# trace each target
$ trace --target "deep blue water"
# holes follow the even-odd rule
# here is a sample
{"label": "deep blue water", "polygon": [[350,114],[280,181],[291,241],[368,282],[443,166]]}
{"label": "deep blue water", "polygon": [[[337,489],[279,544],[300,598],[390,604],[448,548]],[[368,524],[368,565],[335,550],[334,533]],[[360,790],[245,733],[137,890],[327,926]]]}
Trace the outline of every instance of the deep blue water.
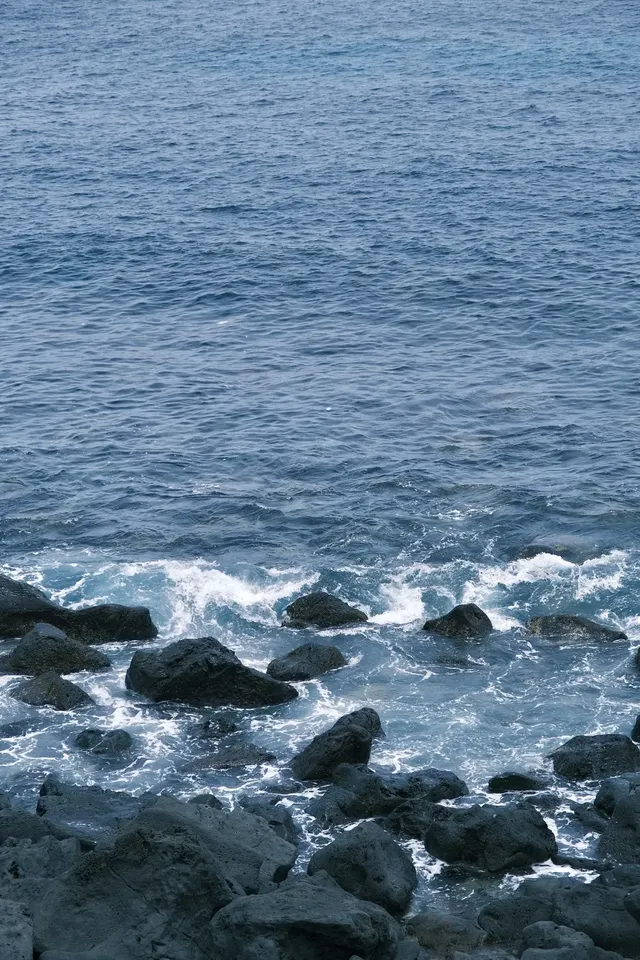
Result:
{"label": "deep blue water", "polygon": [[[478,790],[504,765],[544,766],[546,752],[571,734],[628,729],[640,706],[640,683],[629,654],[640,641],[640,336],[640,45],[640,10],[635,0],[393,3],[162,0],[58,2],[8,0],[0,10],[0,563],[73,603],[105,599],[148,603],[166,639],[211,632],[259,666],[300,639],[277,628],[277,615],[292,597],[315,584],[362,605],[375,617],[372,628],[337,636],[352,666],[304,688],[299,702],[250,720],[253,738],[286,759],[294,745],[348,708],[367,701],[380,709],[389,737],[373,754],[377,765],[454,767]],[[101,704],[93,720],[129,727],[139,739],[138,759],[123,771],[96,767],[69,746],[86,717],[50,718],[51,725],[1,752],[8,786],[28,799],[46,769],[130,789],[213,787],[231,791],[251,774],[185,781],[179,774],[187,716],[150,711],[121,688],[131,649],[113,649],[117,673],[84,680]],[[485,606],[502,633],[473,652],[470,669],[437,665],[440,648],[417,632],[422,619],[470,598]],[[580,611],[626,627],[631,641],[608,646],[535,644],[519,629],[531,612]],[[0,707],[8,720],[27,712],[6,695],[6,680]],[[549,548],[536,558],[520,557],[534,540]]]}

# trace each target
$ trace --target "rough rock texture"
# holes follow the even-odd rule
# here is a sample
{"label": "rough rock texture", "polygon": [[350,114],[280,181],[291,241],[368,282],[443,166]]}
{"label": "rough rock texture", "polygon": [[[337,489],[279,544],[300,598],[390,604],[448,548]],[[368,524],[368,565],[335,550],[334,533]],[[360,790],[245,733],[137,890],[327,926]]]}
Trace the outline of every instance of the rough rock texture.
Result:
{"label": "rough rock texture", "polygon": [[483,944],[487,934],[474,922],[466,918],[434,909],[429,909],[410,918],[406,924],[407,932],[418,941],[420,945],[434,952],[436,957],[450,958],[458,951],[465,953]]}
{"label": "rough rock texture", "polygon": [[49,834],[36,842],[26,839],[6,839],[0,847],[0,897],[25,903],[34,909],[39,900],[48,894],[51,880],[67,872],[82,855],[81,845],[77,839],[58,840]]}
{"label": "rough rock texture", "polygon": [[298,694],[295,688],[243,665],[233,652],[213,638],[183,639],[160,650],[139,651],[134,656],[126,675],[126,687],[150,697],[153,701],[178,700],[197,706],[216,706],[229,705],[247,707],[256,707],[283,703],[296,698]]}
{"label": "rough rock texture", "polygon": [[490,779],[487,789],[489,793],[498,793],[545,790],[549,784],[544,778],[533,773],[524,773],[513,771],[509,771],[496,775]]}
{"label": "rough rock texture", "polygon": [[640,885],[640,876],[629,873],[630,868],[619,868],[602,875],[591,884],[572,878],[543,877],[524,881],[515,892],[504,898],[492,901],[480,911],[478,922],[492,940],[500,943],[519,942],[525,928],[540,921],[549,921],[586,933],[598,947],[633,958],[640,956],[640,925],[625,908],[625,899],[632,889]]}
{"label": "rough rock texture", "polygon": [[629,794],[640,788],[640,773],[635,773],[607,779],[602,782],[594,800],[594,805],[596,809],[609,817],[612,815],[616,805],[619,801],[629,796]]}
{"label": "rough rock texture", "polygon": [[385,738],[385,734],[382,727],[380,716],[373,708],[368,707],[364,707],[345,715],[341,716],[334,724],[334,729],[338,729],[349,726],[359,726],[368,732],[373,739]]}
{"label": "rough rock texture", "polygon": [[448,613],[441,617],[429,620],[424,625],[423,630],[454,638],[469,639],[485,636],[493,630],[493,626],[489,617],[474,603],[457,605]]}
{"label": "rough rock texture", "polygon": [[465,863],[493,872],[525,869],[533,864],[545,862],[558,852],[554,835],[542,817],[531,804],[516,803],[502,806],[476,805],[466,809],[438,808],[425,836],[425,846],[429,853],[449,863]]}
{"label": "rough rock texture", "polygon": [[69,638],[57,628],[47,624],[38,623],[28,634],[19,641],[12,653],[0,659],[0,673],[19,674],[36,676],[51,671],[61,674],[67,674],[85,670],[94,671],[108,669],[111,665],[109,658],[99,651],[79,641]]}
{"label": "rough rock texture", "polygon": [[640,864],[640,788],[631,790],[627,795],[618,799],[612,811],[610,822],[606,825],[600,837],[598,848],[599,856],[622,863],[633,863]]}
{"label": "rough rock texture", "polygon": [[640,742],[640,713],[635,721],[631,734],[631,739],[636,743]]}
{"label": "rough rock texture", "polygon": [[10,638],[23,636],[39,622],[45,622],[59,628],[75,639],[88,643],[102,643],[153,639],[157,634],[157,629],[151,620],[148,609],[143,607],[129,607],[113,604],[102,605],[76,610],[61,607],[53,602],[40,590],[26,583],[14,580],[0,573],[0,638]]}
{"label": "rough rock texture", "polygon": [[238,727],[235,721],[229,717],[222,715],[208,718],[194,725],[189,728],[189,733],[198,739],[207,740],[220,740],[221,738],[238,731]]}
{"label": "rough rock texture", "polygon": [[278,890],[266,895],[239,898],[216,914],[211,925],[214,956],[236,960],[349,960],[354,956],[366,960],[395,960],[399,934],[398,926],[386,912],[375,904],[357,899],[343,890],[323,873],[310,878],[296,877],[281,886]]}
{"label": "rough rock texture", "polygon": [[95,701],[80,687],[61,677],[55,671],[49,671],[29,680],[25,681],[11,690],[12,697],[34,706],[50,706],[57,710],[64,711],[91,705],[95,705]]}
{"label": "rough rock texture", "polygon": [[33,938],[32,923],[29,908],[24,904],[0,899],[0,957],[4,960],[33,960]]}
{"label": "rough rock texture", "polygon": [[297,599],[286,608],[282,621],[285,626],[300,628],[312,625],[323,629],[337,627],[354,623],[366,622],[368,618],[366,614],[354,607],[348,605],[338,598],[324,592],[315,592]]}
{"label": "rough rock texture", "polygon": [[266,671],[269,676],[281,681],[305,681],[322,675],[332,670],[346,666],[348,662],[338,648],[334,646],[327,646],[320,644],[306,644],[296,648],[286,655],[271,661],[268,666]]}
{"label": "rough rock texture", "polygon": [[467,795],[467,785],[451,772],[428,769],[412,773],[383,777],[375,773],[363,764],[341,764],[334,770],[331,785],[323,796],[311,802],[307,810],[312,815],[328,824],[335,824],[357,819],[388,815],[408,799],[420,797],[433,802]]}
{"label": "rough rock texture", "polygon": [[223,809],[223,804],[214,794],[208,793],[203,793],[191,797],[188,801],[189,804],[199,804],[211,807],[211,808],[219,810]]}
{"label": "rough rock texture", "polygon": [[416,871],[410,854],[392,839],[388,833],[373,823],[363,823],[352,830],[343,833],[331,843],[314,853],[307,868],[310,876],[324,870],[344,889],[358,898],[376,903],[392,913],[403,912],[408,905],[417,882]]}
{"label": "rough rock texture", "polygon": [[75,739],[74,743],[80,749],[85,750],[99,756],[110,758],[121,756],[130,750],[133,742],[131,737],[126,731],[117,729],[108,731],[92,728],[88,728],[80,733]]}
{"label": "rough rock texture", "polygon": [[120,824],[137,816],[144,805],[150,802],[151,798],[134,796],[125,792],[104,790],[98,786],[79,786],[58,781],[54,776],[48,776],[42,784],[36,810],[39,817],[47,818],[45,822],[51,823],[71,830],[77,835],[92,839],[96,839],[107,834]]}
{"label": "rough rock texture", "polygon": [[233,743],[231,744],[222,744],[215,753],[192,761],[185,766],[185,771],[193,772],[205,770],[234,769],[267,763],[276,759],[275,755],[251,743]]}
{"label": "rough rock texture", "polygon": [[525,928],[522,937],[522,948],[521,957],[525,960],[621,960],[620,955],[616,953],[612,953],[595,946],[592,939],[586,934],[565,926],[556,924],[550,921],[541,921]]}
{"label": "rough rock texture", "polygon": [[571,780],[595,780],[640,770],[640,749],[629,737],[619,734],[608,734],[591,736],[575,736],[551,754],[555,773]]}
{"label": "rough rock texture", "polygon": [[425,797],[409,799],[396,807],[386,819],[386,826],[394,832],[410,838],[417,839],[425,842],[428,833],[441,807]]}
{"label": "rough rock texture", "polygon": [[291,762],[291,767],[295,776],[301,780],[329,780],[337,766],[342,763],[368,763],[371,751],[372,735],[368,730],[358,724],[350,723],[338,723],[331,728],[318,735],[299,753],[295,755]]}
{"label": "rough rock texture", "polygon": [[538,635],[550,637],[559,637],[563,639],[586,640],[608,640],[627,639],[627,635],[622,631],[604,625],[581,616],[569,614],[554,615],[533,617],[527,625],[530,632]]}
{"label": "rough rock texture", "polygon": [[74,836],[73,831],[65,827],[58,825],[18,807],[13,808],[0,811],[0,844],[4,843],[11,838],[18,840],[27,840],[35,843],[46,837],[50,836],[61,841]]}
{"label": "rough rock texture", "polygon": [[250,813],[263,819],[278,836],[292,844],[297,845],[299,841],[298,831],[288,807],[282,803],[280,797],[267,794],[241,797],[239,802],[243,809]]}

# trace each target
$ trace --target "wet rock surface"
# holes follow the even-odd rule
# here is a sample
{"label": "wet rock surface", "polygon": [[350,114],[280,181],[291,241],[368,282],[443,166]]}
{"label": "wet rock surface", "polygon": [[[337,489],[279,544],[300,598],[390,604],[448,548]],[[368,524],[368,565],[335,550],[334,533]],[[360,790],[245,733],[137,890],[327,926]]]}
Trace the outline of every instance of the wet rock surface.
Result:
{"label": "wet rock surface", "polygon": [[570,614],[535,616],[527,624],[530,632],[541,636],[584,641],[585,640],[600,640],[607,641],[628,639],[625,632],[605,625],[581,616]]}
{"label": "wet rock surface", "polygon": [[270,662],[266,671],[269,676],[282,681],[303,681],[318,677],[330,671],[347,665],[347,660],[337,647],[318,644],[307,644],[296,648],[286,655]]}
{"label": "wet rock surface", "polygon": [[429,620],[423,626],[424,630],[448,637],[464,639],[473,639],[485,636],[493,630],[493,625],[490,619],[476,604],[471,603],[456,606],[444,616]]}
{"label": "wet rock surface", "polygon": [[570,780],[596,780],[636,771],[640,771],[640,748],[627,736],[620,734],[608,734],[604,735],[584,736],[574,737],[551,754],[555,773]]}
{"label": "wet rock surface", "polygon": [[36,676],[51,671],[61,674],[68,674],[85,670],[90,671],[109,669],[112,663],[104,653],[78,641],[71,639],[62,631],[48,624],[37,623],[30,632],[19,641],[12,653],[0,658],[0,673],[19,674]]}
{"label": "wet rock surface", "polygon": [[25,681],[12,689],[11,695],[15,698],[33,706],[50,706],[57,710],[65,711],[93,705],[95,701],[79,686],[63,678],[57,672],[49,671],[29,680]]}
{"label": "wet rock surface", "polygon": [[303,596],[297,599],[286,608],[282,619],[283,625],[296,628],[311,626],[326,629],[365,622],[369,619],[364,612],[346,603],[333,595],[320,591]]}

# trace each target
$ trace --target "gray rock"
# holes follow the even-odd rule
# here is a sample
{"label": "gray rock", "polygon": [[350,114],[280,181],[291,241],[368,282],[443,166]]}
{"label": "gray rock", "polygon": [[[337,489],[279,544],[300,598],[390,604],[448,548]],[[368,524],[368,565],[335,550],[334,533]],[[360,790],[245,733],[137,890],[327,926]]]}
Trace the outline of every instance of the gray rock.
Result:
{"label": "gray rock", "polygon": [[266,671],[269,676],[281,681],[306,681],[347,665],[347,661],[343,655],[337,647],[318,644],[306,644],[296,648],[286,655],[271,661],[268,666]]}
{"label": "gray rock", "polygon": [[556,637],[565,640],[576,640],[580,641],[597,640],[603,640],[610,641],[620,639],[624,640],[628,638],[624,632],[578,615],[568,614],[553,615],[532,617],[527,626],[528,630],[532,633],[547,637]]}
{"label": "gray rock", "polygon": [[187,802],[191,804],[200,804],[219,810],[223,809],[223,804],[216,796],[210,793],[203,793],[192,797]]}
{"label": "gray rock", "polygon": [[497,775],[491,778],[487,788],[488,792],[499,794],[508,792],[531,791],[545,790],[549,784],[548,780],[533,773],[525,773],[513,771],[509,771]]}
{"label": "gray rock", "polygon": [[131,737],[126,731],[117,729],[108,731],[92,728],[88,728],[80,733],[75,739],[74,743],[79,748],[100,756],[108,758],[118,757],[130,750],[133,742]]}
{"label": "gray rock", "polygon": [[112,665],[109,658],[99,651],[79,641],[69,638],[61,631],[51,625],[38,623],[27,635],[20,640],[11,654],[0,659],[0,671],[4,673],[31,675],[35,676],[52,671],[62,675],[84,670],[95,671],[107,669]]}
{"label": "gray rock", "polygon": [[76,835],[81,835],[89,839],[96,839],[110,833],[120,824],[137,816],[144,805],[151,800],[147,797],[137,797],[125,792],[105,790],[96,785],[92,786],[81,786],[62,782],[49,775],[42,784],[36,810],[39,817],[44,818],[49,822],[74,831]]}
{"label": "gray rock", "polygon": [[410,918],[406,924],[407,931],[423,947],[433,951],[437,957],[451,959],[456,951],[468,952],[482,945],[486,939],[486,933],[475,922],[460,916],[435,909],[428,909]]}
{"label": "gray rock", "polygon": [[64,711],[92,705],[96,702],[80,687],[61,677],[52,670],[24,682],[13,688],[10,692],[12,697],[34,706],[50,706],[57,710]]}
{"label": "gray rock", "polygon": [[364,707],[340,717],[334,724],[334,729],[339,729],[350,726],[359,726],[371,735],[371,739],[384,739],[385,735],[379,714],[372,707]]}
{"label": "gray rock", "polygon": [[232,733],[237,732],[239,728],[234,720],[223,715],[208,718],[194,725],[189,728],[189,733],[198,739],[207,740],[218,740]]}
{"label": "gray rock", "polygon": [[7,960],[33,960],[33,936],[32,923],[29,908],[24,904],[0,899],[0,957]]}
{"label": "gray rock", "polygon": [[60,841],[49,835],[37,841],[8,839],[0,846],[0,896],[9,900],[24,902],[33,910],[39,901],[48,895],[51,884],[51,880],[66,873],[82,855],[81,845],[77,839],[69,839]]}
{"label": "gray rock", "polygon": [[46,837],[53,837],[58,840],[63,840],[74,836],[74,832],[68,828],[58,825],[18,807],[14,807],[0,811],[0,844],[4,844],[8,839],[27,840],[36,843]]}
{"label": "gray rock", "polygon": [[339,722],[331,728],[318,735],[299,753],[295,755],[291,762],[291,768],[295,776],[301,780],[329,780],[338,765],[344,763],[356,764],[368,762],[371,750],[372,736],[370,732],[358,724]]}
{"label": "gray rock", "polygon": [[284,626],[300,628],[312,625],[324,629],[332,628],[350,624],[366,622],[368,618],[364,612],[345,603],[337,597],[320,591],[299,598],[289,605],[285,610],[282,621]]}
{"label": "gray rock", "polygon": [[180,640],[160,650],[139,651],[134,656],[126,675],[126,687],[150,697],[153,701],[176,700],[199,706],[232,706],[255,707],[284,703],[299,696],[296,689],[242,664],[233,652],[213,638]]}
{"label": "gray rock", "polygon": [[605,951],[595,946],[592,939],[584,933],[575,930],[549,921],[541,921],[525,928],[522,935],[522,960],[622,960],[619,954]]}
{"label": "gray rock", "polygon": [[493,625],[489,617],[475,603],[469,603],[456,606],[444,616],[429,620],[423,626],[424,630],[448,637],[466,639],[472,639],[485,636],[493,630]]}
{"label": "gray rock", "polygon": [[199,758],[190,762],[183,768],[185,772],[195,772],[209,770],[236,769],[268,763],[276,759],[274,754],[251,743],[221,744],[216,752],[205,757]]}
{"label": "gray rock", "polygon": [[599,839],[598,852],[603,857],[623,863],[633,863],[640,864],[640,789],[635,789],[625,797],[618,799],[612,812],[610,821],[605,827]]}
{"label": "gray rock", "polygon": [[360,900],[346,892],[322,873],[310,878],[302,877],[292,878],[275,891],[266,895],[239,898],[216,914],[211,925],[213,956],[245,960],[348,960],[354,956],[367,960],[395,960],[399,937],[399,928],[387,912],[375,904]]}
{"label": "gray rock", "polygon": [[601,779],[640,770],[640,749],[629,737],[618,734],[573,737],[551,754],[555,774],[577,781]]}
{"label": "gray rock", "polygon": [[635,773],[606,779],[602,783],[596,795],[594,802],[595,808],[609,817],[613,814],[615,807],[619,801],[629,796],[629,794],[640,788],[640,773]]}
{"label": "gray rock", "polygon": [[51,601],[44,592],[24,582],[14,580],[4,575],[0,575],[0,638],[11,638],[23,636],[39,622],[45,622],[66,632],[68,636],[86,643],[103,643],[154,639],[157,634],[157,629],[151,620],[148,609],[143,607],[130,607],[114,604],[99,605],[77,610],[65,608]]}
{"label": "gray rock", "polygon": [[635,721],[631,734],[631,739],[636,743],[640,742],[640,713]]}
{"label": "gray rock", "polygon": [[299,844],[299,834],[288,807],[280,802],[280,796],[262,795],[241,797],[239,802],[243,809],[255,816],[261,817],[277,835],[291,844],[295,845]]}
{"label": "gray rock", "polygon": [[386,820],[386,824],[393,832],[425,842],[428,833],[440,809],[439,805],[424,797],[418,797],[406,801],[395,808]]}
{"label": "gray rock", "polygon": [[352,830],[343,833],[331,843],[313,854],[308,867],[309,876],[324,871],[344,889],[358,898],[376,903],[392,913],[402,913],[408,905],[417,882],[416,872],[410,854],[392,839],[389,834],[374,823],[363,823]]}

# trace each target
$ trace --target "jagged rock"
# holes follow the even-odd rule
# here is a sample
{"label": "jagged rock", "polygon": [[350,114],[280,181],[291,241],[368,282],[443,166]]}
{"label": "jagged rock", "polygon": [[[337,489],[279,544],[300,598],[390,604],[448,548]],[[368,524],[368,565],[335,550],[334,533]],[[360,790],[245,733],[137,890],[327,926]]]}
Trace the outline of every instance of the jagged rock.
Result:
{"label": "jagged rock", "polygon": [[489,782],[487,789],[489,793],[494,793],[499,794],[509,792],[530,791],[545,790],[549,785],[547,780],[534,774],[522,773],[513,771],[510,771],[494,776]]}
{"label": "jagged rock", "polygon": [[560,557],[572,563],[580,564],[599,555],[601,548],[596,544],[576,535],[564,535],[558,538],[539,537],[520,549],[516,554],[517,558],[529,559],[544,553]]}
{"label": "jagged rock", "polygon": [[25,904],[0,899],[0,957],[10,960],[33,960],[33,932],[30,912]]}
{"label": "jagged rock", "polygon": [[555,774],[571,780],[596,780],[640,770],[640,750],[629,737],[618,734],[608,734],[591,736],[575,736],[551,754]]}
{"label": "jagged rock", "polygon": [[24,582],[16,581],[0,573],[0,638],[10,638],[22,636],[40,622],[45,622],[61,629],[70,637],[88,643],[103,643],[154,639],[157,634],[157,629],[151,619],[148,609],[143,607],[130,607],[114,604],[99,605],[76,610],[65,608],[51,601],[44,592]]}
{"label": "jagged rock", "polygon": [[611,820],[605,827],[599,839],[598,851],[601,856],[623,863],[635,863],[640,864],[640,788],[628,792],[627,796],[618,799],[611,813]]}
{"label": "jagged rock", "polygon": [[388,815],[408,799],[420,797],[433,802],[467,795],[467,785],[451,772],[428,769],[411,773],[381,777],[364,765],[340,764],[334,771],[331,785],[323,796],[311,802],[307,810],[312,815],[328,824],[336,824],[351,820]]}
{"label": "jagged rock", "polygon": [[288,807],[280,802],[281,798],[277,796],[264,795],[240,797],[239,802],[243,809],[255,816],[261,817],[279,837],[294,845],[299,844],[299,834]]}
{"label": "jagged rock", "polygon": [[244,665],[233,652],[213,638],[183,639],[160,650],[139,651],[134,656],[126,675],[126,686],[157,701],[178,700],[197,706],[232,706],[255,707],[284,703],[299,696],[296,689]]}
{"label": "jagged rock", "polygon": [[605,625],[581,616],[568,614],[532,617],[527,626],[529,631],[542,636],[576,640],[608,640],[627,639],[627,635],[622,631]]}
{"label": "jagged rock", "polygon": [[348,605],[338,598],[324,592],[315,592],[297,599],[286,608],[282,621],[284,626],[300,628],[312,625],[324,629],[365,622],[369,619],[366,614],[354,607]]}
{"label": "jagged rock", "polygon": [[187,803],[194,804],[201,804],[219,810],[223,809],[223,804],[216,796],[210,793],[202,793],[190,798]]}
{"label": "jagged rock", "polygon": [[450,612],[443,616],[429,620],[425,623],[423,629],[427,631],[454,638],[469,639],[485,636],[493,630],[493,625],[489,617],[474,603],[457,605]]}
{"label": "jagged rock", "polygon": [[429,853],[449,863],[464,863],[492,872],[504,872],[510,870],[522,870],[536,863],[545,862],[558,852],[555,837],[540,814],[528,803],[514,803],[503,806],[477,805],[464,809],[437,807],[434,818],[425,835],[425,846]]}
{"label": "jagged rock", "polygon": [[269,676],[281,681],[305,681],[322,675],[330,671],[346,666],[348,662],[338,648],[334,646],[327,646],[320,644],[306,644],[296,648],[286,655],[271,661],[268,666],[266,671]]}
{"label": "jagged rock", "polygon": [[452,958],[457,951],[465,953],[482,945],[486,938],[486,933],[474,922],[466,918],[434,909],[428,909],[410,918],[406,924],[407,931],[423,947],[433,951],[437,957]]}
{"label": "jagged rock", "polygon": [[374,823],[364,823],[338,836],[333,842],[314,853],[308,867],[309,876],[324,871],[344,889],[358,898],[376,903],[392,913],[402,913],[408,905],[417,882],[417,875],[410,855],[382,829]]}
{"label": "jagged rock", "polygon": [[111,758],[120,756],[130,750],[133,742],[131,737],[126,731],[117,729],[108,731],[92,728],[83,731],[76,737],[74,742],[77,747],[99,756]]}
{"label": "jagged rock", "polygon": [[83,690],[78,686],[63,678],[53,671],[49,671],[18,685],[11,690],[12,697],[34,706],[50,706],[57,710],[64,711],[91,705],[95,705],[95,701]]}
{"label": "jagged rock", "polygon": [[61,782],[52,776],[48,776],[42,784],[36,810],[39,817],[46,817],[48,822],[65,827],[86,838],[95,839],[109,833],[121,823],[137,816],[143,806],[151,800],[149,796],[137,797],[124,792],[105,790],[97,786],[82,786]]}
{"label": "jagged rock", "polygon": [[282,884],[278,890],[265,895],[239,898],[216,914],[211,925],[213,956],[247,960],[348,960],[354,956],[366,960],[394,960],[398,945],[399,927],[387,912],[375,904],[360,900],[346,892],[323,873],[310,878],[295,877]]}
{"label": "jagged rock", "polygon": [[64,633],[51,625],[38,623],[27,635],[20,640],[12,653],[0,659],[0,672],[12,674],[37,675],[53,671],[59,674],[68,674],[84,670],[95,671],[107,669],[112,665],[109,658],[99,651],[79,641],[68,638]]}
{"label": "jagged rock", "polygon": [[274,754],[251,743],[240,743],[236,744],[222,744],[216,752],[207,756],[190,762],[183,768],[187,772],[194,772],[206,770],[214,770],[231,769],[257,765],[267,763],[276,759]]}
{"label": "jagged rock", "polygon": [[356,723],[339,721],[333,727],[317,736],[299,753],[295,755],[291,762],[291,767],[295,776],[301,780],[329,780],[337,766],[342,763],[368,763],[371,751],[372,735],[368,730]]}

